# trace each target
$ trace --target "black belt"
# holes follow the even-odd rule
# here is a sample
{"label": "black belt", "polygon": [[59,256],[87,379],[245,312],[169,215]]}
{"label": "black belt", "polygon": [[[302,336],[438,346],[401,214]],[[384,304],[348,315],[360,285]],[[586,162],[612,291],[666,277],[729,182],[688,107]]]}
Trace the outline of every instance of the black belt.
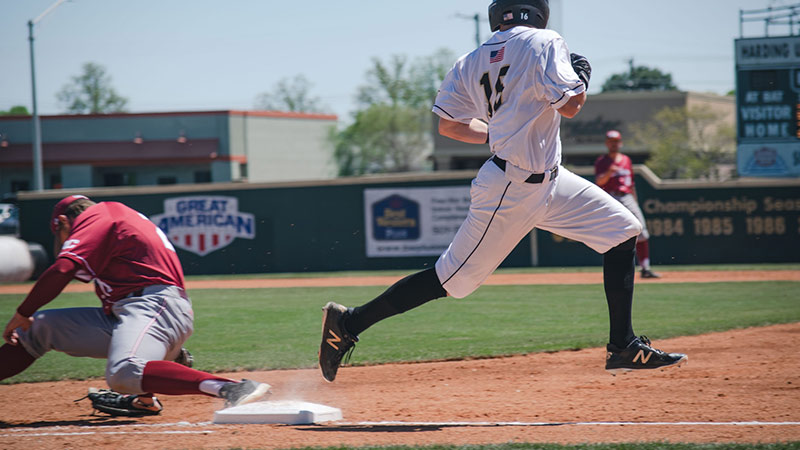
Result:
{"label": "black belt", "polygon": [[[533,174],[528,177],[524,182],[534,184],[539,184],[543,182],[545,177],[544,172],[539,174]],[[496,155],[492,157],[492,161],[502,170],[505,172],[506,168],[506,161]],[[551,171],[549,181],[553,180],[557,177],[558,173],[558,165]]]}
{"label": "black belt", "polygon": [[138,289],[127,294],[124,298],[141,297],[145,295],[145,291],[152,293],[157,293],[162,291],[163,289],[173,287],[178,289],[180,296],[185,299],[190,300],[184,289],[177,286],[169,285],[149,285]]}

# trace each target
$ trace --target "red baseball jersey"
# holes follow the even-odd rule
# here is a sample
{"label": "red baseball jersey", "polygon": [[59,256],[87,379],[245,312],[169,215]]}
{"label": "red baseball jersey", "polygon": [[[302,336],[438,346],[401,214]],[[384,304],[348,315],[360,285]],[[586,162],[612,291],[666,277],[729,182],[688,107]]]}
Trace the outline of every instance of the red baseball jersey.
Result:
{"label": "red baseball jersey", "polygon": [[632,194],[634,189],[633,180],[633,172],[631,159],[626,155],[620,154],[620,161],[616,163],[608,154],[599,156],[595,163],[595,174],[598,175],[607,172],[613,163],[619,168],[612,174],[607,183],[601,187],[606,191],[610,193],[618,192]]}
{"label": "red baseball jersey", "polygon": [[112,304],[138,289],[152,285],[172,285],[184,288],[183,271],[174,248],[164,233],[144,215],[120,203],[114,202],[102,202],[90,207],[78,216],[73,224],[72,230],[57,257],[70,259],[80,266],[75,278],[85,282],[94,281],[96,293],[103,303],[104,310],[108,313]]}

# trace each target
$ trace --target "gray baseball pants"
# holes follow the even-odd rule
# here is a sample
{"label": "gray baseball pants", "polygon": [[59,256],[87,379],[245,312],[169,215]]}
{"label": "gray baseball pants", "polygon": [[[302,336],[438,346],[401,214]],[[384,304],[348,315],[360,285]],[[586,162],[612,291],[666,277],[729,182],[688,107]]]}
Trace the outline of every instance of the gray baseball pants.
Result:
{"label": "gray baseball pants", "polygon": [[21,344],[34,358],[38,358],[53,349],[76,357],[107,358],[105,378],[110,388],[115,391],[128,394],[142,394],[141,381],[145,364],[152,360],[171,360],[177,357],[183,344],[193,333],[193,314],[191,302],[184,290],[174,286],[157,285],[144,288],[141,296],[130,296],[114,303],[111,315],[106,315],[101,308],[71,308],[44,310],[36,313],[31,327],[26,331],[18,329]]}
{"label": "gray baseball pants", "polygon": [[625,206],[629,210],[632,212],[642,225],[642,231],[637,240],[640,241],[647,241],[649,238],[649,233],[646,225],[646,221],[635,197],[631,194],[626,194],[620,195],[616,194],[612,194],[612,196]]}

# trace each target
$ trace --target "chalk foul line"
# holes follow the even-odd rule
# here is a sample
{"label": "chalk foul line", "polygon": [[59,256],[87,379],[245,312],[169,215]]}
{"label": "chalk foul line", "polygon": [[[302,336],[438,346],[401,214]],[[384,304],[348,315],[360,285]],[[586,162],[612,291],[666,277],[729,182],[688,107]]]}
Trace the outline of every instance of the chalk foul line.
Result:
{"label": "chalk foul line", "polygon": [[421,426],[464,427],[473,426],[477,427],[506,426],[510,427],[517,426],[521,427],[552,426],[800,426],[800,422],[794,421],[777,422],[773,421],[736,421],[722,422],[700,421],[654,422],[639,422],[625,421],[613,422],[607,421],[585,422],[518,422],[514,421],[500,422],[479,421],[475,422],[462,421],[448,422],[422,422],[400,421],[364,421],[360,422],[335,422],[321,425],[358,426]]}
{"label": "chalk foul line", "polygon": [[[564,426],[763,426],[800,426],[800,421],[732,421],[722,422],[700,421],[650,422],[617,421],[567,422],[474,421],[431,422],[415,421],[370,421],[350,422],[337,421],[317,424],[315,426],[331,427],[376,427],[383,426],[426,427],[541,427]],[[210,422],[193,423],[185,422],[176,423],[94,426],[90,425],[78,427],[62,426],[31,428],[11,428],[4,430],[0,437],[27,437],[105,435],[208,434],[224,430],[225,425],[216,425]],[[163,430],[168,427],[183,428],[211,427],[216,429]],[[91,427],[91,430],[80,430]]]}

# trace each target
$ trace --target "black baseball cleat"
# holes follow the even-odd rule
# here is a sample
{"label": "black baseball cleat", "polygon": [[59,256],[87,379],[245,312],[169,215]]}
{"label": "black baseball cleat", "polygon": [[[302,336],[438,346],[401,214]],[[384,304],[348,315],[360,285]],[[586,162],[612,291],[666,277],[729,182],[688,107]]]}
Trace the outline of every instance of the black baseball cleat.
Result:
{"label": "black baseball cleat", "polygon": [[620,348],[612,344],[607,344],[607,352],[605,369],[614,375],[632,370],[665,368],[675,366],[677,368],[688,361],[688,356],[681,353],[667,353],[652,347],[651,342],[645,335],[634,339],[626,348]]}
{"label": "black baseball cleat", "polygon": [[644,278],[661,278],[661,275],[648,269],[642,269],[641,273],[641,277]]}
{"label": "black baseball cleat", "polygon": [[358,340],[357,336],[352,336],[344,329],[344,320],[352,311],[342,305],[332,302],[328,302],[323,309],[322,340],[318,356],[319,358],[319,365],[322,371],[323,377],[330,382],[334,381],[339,367],[345,355],[349,356]]}
{"label": "black baseball cleat", "polygon": [[270,385],[250,380],[244,379],[240,382],[228,383],[220,389],[219,396],[225,400],[225,408],[251,403],[269,393],[270,389]]}
{"label": "black baseball cleat", "polygon": [[181,348],[181,349],[177,357],[173,361],[177,363],[185,366],[190,368],[193,367],[193,357],[191,353],[185,348]]}

